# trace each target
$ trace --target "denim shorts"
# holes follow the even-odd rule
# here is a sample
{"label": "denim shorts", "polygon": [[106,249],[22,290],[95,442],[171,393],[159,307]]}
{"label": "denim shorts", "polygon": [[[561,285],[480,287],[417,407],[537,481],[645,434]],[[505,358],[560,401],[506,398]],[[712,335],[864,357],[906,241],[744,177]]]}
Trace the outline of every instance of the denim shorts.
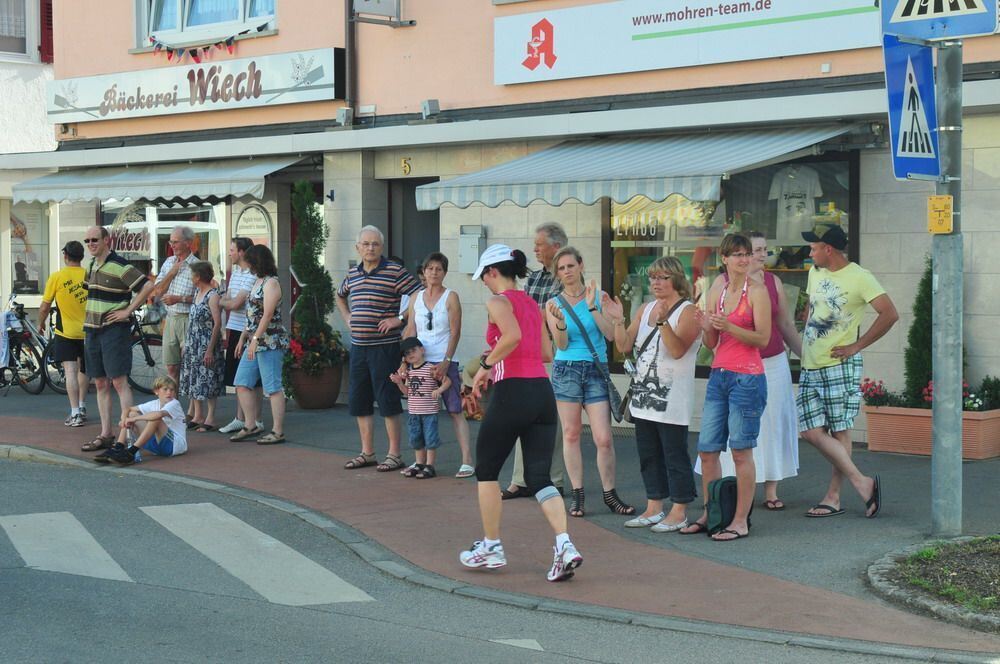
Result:
{"label": "denim shorts", "polygon": [[429,449],[430,450],[437,449],[441,444],[438,427],[438,414],[411,414],[408,415],[408,431],[410,447],[415,450]]}
{"label": "denim shorts", "polygon": [[264,396],[268,396],[282,391],[282,366],[284,354],[284,350],[257,349],[254,359],[248,359],[248,349],[244,349],[233,382],[235,386],[251,389],[255,389],[258,384],[262,385]]}
{"label": "denim shorts", "polygon": [[723,369],[712,369],[707,386],[697,450],[709,453],[725,451],[728,443],[732,450],[756,448],[760,427],[760,420],[767,401],[767,382],[764,374],[742,374]]}
{"label": "denim shorts", "polygon": [[[551,380],[554,393],[557,401],[582,404],[593,404],[609,400],[609,394],[607,384],[602,373],[593,361],[569,361],[557,360],[553,362]],[[603,364],[604,371],[607,372],[607,364]]]}

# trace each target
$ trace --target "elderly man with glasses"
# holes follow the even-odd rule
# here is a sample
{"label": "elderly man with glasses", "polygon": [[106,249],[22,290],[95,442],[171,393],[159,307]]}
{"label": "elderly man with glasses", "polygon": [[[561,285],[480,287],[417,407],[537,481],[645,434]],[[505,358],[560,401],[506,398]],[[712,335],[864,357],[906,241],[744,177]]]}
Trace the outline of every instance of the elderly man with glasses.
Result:
{"label": "elderly man with glasses", "polygon": [[374,404],[378,402],[380,413],[384,419],[389,442],[388,454],[376,469],[382,473],[404,467],[400,453],[401,419],[400,392],[388,377],[398,368],[400,359],[400,338],[405,316],[400,313],[400,296],[414,294],[421,285],[402,265],[383,256],[384,237],[379,229],[373,226],[365,226],[360,230],[356,245],[361,261],[349,270],[337,293],[337,308],[349,327],[351,340],[349,387],[349,413],[357,418],[362,444],[361,454],[344,464],[348,470],[377,464],[374,446]]}
{"label": "elderly man with glasses", "polygon": [[95,451],[108,448],[114,443],[111,386],[117,392],[122,411],[126,413],[133,404],[133,397],[127,378],[131,367],[132,355],[126,350],[131,346],[130,315],[146,301],[154,286],[147,276],[111,249],[111,237],[106,227],[96,226],[87,230],[84,241],[92,259],[83,284],[88,291],[84,321],[85,343],[85,358],[88,375],[94,379],[97,390],[97,399],[101,422],[101,434],[82,447],[83,451]]}
{"label": "elderly man with glasses", "polygon": [[167,316],[163,333],[163,359],[170,377],[178,382],[183,348],[185,343],[188,324],[188,316],[196,290],[191,277],[190,265],[198,260],[192,252],[194,233],[189,226],[177,226],[172,231],[169,239],[172,255],[166,259],[158,273],[155,283],[154,295],[160,298],[167,309]]}

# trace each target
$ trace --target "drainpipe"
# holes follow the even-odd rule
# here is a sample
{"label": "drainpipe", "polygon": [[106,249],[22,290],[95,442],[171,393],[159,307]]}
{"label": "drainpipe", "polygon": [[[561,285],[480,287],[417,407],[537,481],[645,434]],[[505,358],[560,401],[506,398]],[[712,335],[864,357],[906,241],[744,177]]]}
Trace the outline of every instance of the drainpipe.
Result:
{"label": "drainpipe", "polygon": [[355,58],[356,52],[356,24],[354,20],[353,0],[344,0],[345,18],[345,104],[351,111],[355,111],[356,101],[356,87],[357,83]]}

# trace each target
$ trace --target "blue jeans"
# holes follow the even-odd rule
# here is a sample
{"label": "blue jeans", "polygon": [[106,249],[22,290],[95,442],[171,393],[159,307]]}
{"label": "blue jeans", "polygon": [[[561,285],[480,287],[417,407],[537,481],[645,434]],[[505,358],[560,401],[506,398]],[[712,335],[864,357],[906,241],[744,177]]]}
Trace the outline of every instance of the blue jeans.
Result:
{"label": "blue jeans", "polygon": [[[609,394],[604,375],[598,368],[592,360],[578,361],[554,360],[552,367],[552,375],[551,380],[554,393],[557,401],[581,404],[586,405],[608,401]],[[607,371],[607,365],[604,363],[604,370]]]}
{"label": "blue jeans", "polygon": [[438,414],[411,414],[408,415],[408,431],[410,447],[415,450],[429,449],[430,450],[437,449],[441,443],[439,436],[438,425]]}
{"label": "blue jeans", "polygon": [[253,389],[260,383],[263,387],[264,397],[283,391],[282,377],[282,366],[285,350],[257,349],[253,359],[248,358],[248,349],[244,349],[243,355],[239,363],[234,380],[235,386]]}
{"label": "blue jeans", "polygon": [[742,374],[723,369],[712,369],[707,386],[697,450],[701,452],[715,453],[725,451],[728,442],[731,450],[755,448],[760,427],[760,419],[767,402],[767,385],[765,374]]}

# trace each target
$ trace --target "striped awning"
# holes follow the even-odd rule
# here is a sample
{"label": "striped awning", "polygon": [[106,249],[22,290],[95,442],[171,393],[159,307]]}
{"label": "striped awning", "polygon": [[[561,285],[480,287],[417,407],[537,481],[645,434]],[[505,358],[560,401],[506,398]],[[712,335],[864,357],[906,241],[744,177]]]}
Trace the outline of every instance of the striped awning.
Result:
{"label": "striped awning", "polygon": [[590,205],[605,197],[622,204],[639,195],[654,201],[662,201],[674,193],[695,201],[719,200],[721,177],[808,153],[815,145],[850,131],[850,125],[823,125],[819,126],[721,132],[670,136],[569,141],[489,169],[417,187],[416,198],[418,210],[434,210],[447,203],[463,209],[476,202],[493,208],[506,201],[524,207],[537,200],[556,206],[571,199]]}
{"label": "striped awning", "polygon": [[113,199],[120,200],[179,201],[193,199],[224,199],[228,196],[249,196],[259,199],[264,195],[265,177],[301,160],[301,156],[293,157],[247,159],[96,168],[61,171],[17,184],[13,188],[14,202],[69,202]]}

